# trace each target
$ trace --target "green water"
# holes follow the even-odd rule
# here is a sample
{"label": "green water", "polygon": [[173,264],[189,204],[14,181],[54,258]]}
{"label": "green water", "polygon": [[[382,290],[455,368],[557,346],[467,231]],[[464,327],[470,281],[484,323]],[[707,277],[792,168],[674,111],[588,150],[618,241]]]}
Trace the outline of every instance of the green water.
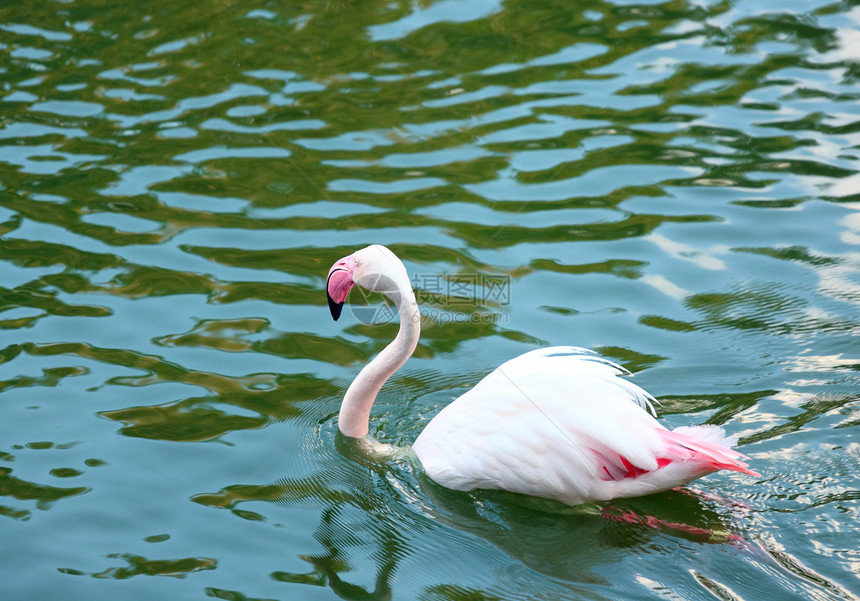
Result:
{"label": "green water", "polygon": [[[852,0],[389,2],[82,2],[6,2],[0,9],[0,362],[0,569],[3,599],[390,599],[405,600],[614,599],[853,599],[860,593],[858,389],[860,301],[860,4]],[[407,461],[376,462],[355,454],[335,433],[340,398],[357,371],[395,335],[396,323],[368,324],[381,299],[354,294],[340,321],[332,323],[324,296],[324,277],[333,261],[372,242],[387,244],[407,263],[427,318],[417,353],[385,387],[372,413],[372,430],[381,441],[407,446],[435,413],[504,360],[540,346],[571,344],[593,348],[636,373],[636,382],[661,399],[660,417],[669,427],[716,422],[737,436],[762,478],[719,472],[683,490],[571,512],[490,493],[455,493],[439,488]]]}

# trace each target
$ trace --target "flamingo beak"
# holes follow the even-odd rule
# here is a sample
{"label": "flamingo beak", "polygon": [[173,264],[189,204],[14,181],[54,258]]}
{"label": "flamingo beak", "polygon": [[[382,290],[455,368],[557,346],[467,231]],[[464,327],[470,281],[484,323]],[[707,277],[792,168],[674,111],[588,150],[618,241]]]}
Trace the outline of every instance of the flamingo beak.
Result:
{"label": "flamingo beak", "polygon": [[333,318],[336,322],[341,314],[343,306],[349,292],[355,284],[353,277],[355,266],[355,261],[352,255],[351,255],[340,260],[333,265],[328,274],[326,285],[326,291],[329,308]]}

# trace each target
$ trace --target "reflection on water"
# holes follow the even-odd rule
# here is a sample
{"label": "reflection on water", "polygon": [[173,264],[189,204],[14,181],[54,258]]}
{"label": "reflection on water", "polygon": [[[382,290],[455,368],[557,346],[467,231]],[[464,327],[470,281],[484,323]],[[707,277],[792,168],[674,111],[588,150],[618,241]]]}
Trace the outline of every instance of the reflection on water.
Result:
{"label": "reflection on water", "polygon": [[[506,599],[757,598],[849,599],[858,593],[854,526],[858,519],[857,329],[860,322],[859,7],[829,0],[648,1],[528,2],[377,2],[280,5],[231,1],[183,6],[158,0],[137,7],[85,0],[72,3],[13,3],[1,8],[0,173],[0,526],[9,575],[3,588],[22,598],[116,596],[107,581],[134,581],[139,597],[304,598]],[[322,287],[332,261],[372,242],[387,244],[405,260],[428,316],[416,356],[387,384],[374,409],[371,428],[381,441],[406,447],[435,413],[504,360],[543,344],[590,346],[637,373],[637,383],[659,396],[667,426],[716,422],[738,436],[763,479],[713,474],[694,495],[682,491],[569,513],[500,495],[450,493],[429,483],[410,461],[366,462],[339,445],[335,420],[341,395],[359,369],[393,337],[397,324],[359,319],[383,303],[371,294],[335,325],[328,318]],[[477,276],[510,281],[507,300],[457,297],[434,283]]]}

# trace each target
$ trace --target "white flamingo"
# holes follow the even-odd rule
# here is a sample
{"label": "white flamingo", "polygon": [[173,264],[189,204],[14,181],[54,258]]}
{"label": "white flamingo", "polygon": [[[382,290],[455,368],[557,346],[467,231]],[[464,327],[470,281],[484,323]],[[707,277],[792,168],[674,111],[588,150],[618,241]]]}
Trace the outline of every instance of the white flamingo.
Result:
{"label": "white flamingo", "polygon": [[[620,376],[630,372],[588,350],[575,347],[552,347],[532,351],[504,363],[434,417],[412,445],[429,478],[454,490],[498,489],[561,501],[569,505],[642,495],[668,490],[720,469],[732,470],[759,477],[743,460],[746,456],[729,448],[735,442],[720,427],[711,425],[667,429],[655,420],[652,395]],[[406,269],[394,253],[382,245],[371,245],[336,262],[329,271],[326,285],[329,307],[336,321],[353,285],[385,294],[397,308],[401,322],[396,338],[362,369],[345,394],[339,414],[339,430],[348,437],[367,437],[370,410],[381,387],[412,355],[420,336],[420,314]]]}

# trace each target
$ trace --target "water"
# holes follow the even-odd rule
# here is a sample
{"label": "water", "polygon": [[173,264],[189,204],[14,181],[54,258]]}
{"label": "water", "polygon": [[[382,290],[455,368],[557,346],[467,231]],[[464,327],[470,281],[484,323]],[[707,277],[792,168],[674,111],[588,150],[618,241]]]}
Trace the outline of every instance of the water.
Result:
{"label": "water", "polygon": [[[146,2],[138,5],[86,1],[10,3],[1,8],[0,265],[2,272],[0,436],[0,559],[5,599],[740,599],[853,599],[860,593],[857,370],[860,315],[860,6],[850,1],[437,2],[403,3]],[[359,456],[335,435],[338,402],[355,373],[392,338],[396,325],[366,323],[384,304],[353,292],[351,308],[334,324],[324,301],[324,276],[334,260],[372,242],[387,244],[405,260],[428,318],[417,353],[384,389],[373,411],[372,430],[382,441],[407,446],[435,413],[503,360],[542,345],[573,344],[592,348],[636,372],[636,381],[661,399],[660,418],[670,426],[716,422],[737,436],[762,478],[717,473],[684,490],[570,512],[492,493],[454,494],[431,483],[408,461],[377,462]]]}

